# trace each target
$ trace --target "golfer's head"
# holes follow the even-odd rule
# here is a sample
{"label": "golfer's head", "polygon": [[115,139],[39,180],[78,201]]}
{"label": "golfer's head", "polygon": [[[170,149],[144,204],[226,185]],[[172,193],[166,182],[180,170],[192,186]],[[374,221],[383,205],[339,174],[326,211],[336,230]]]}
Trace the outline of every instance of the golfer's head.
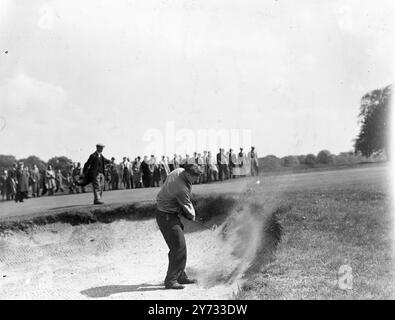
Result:
{"label": "golfer's head", "polygon": [[203,173],[199,166],[195,164],[189,164],[185,166],[185,174],[187,175],[188,179],[191,183],[197,182],[201,174]]}

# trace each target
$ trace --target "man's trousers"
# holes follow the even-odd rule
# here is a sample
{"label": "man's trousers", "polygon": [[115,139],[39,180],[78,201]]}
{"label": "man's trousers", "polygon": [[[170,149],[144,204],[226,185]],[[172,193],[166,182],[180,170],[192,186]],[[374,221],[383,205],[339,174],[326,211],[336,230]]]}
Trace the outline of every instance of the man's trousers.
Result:
{"label": "man's trousers", "polygon": [[101,199],[103,190],[104,182],[104,175],[101,173],[100,172],[94,180],[93,178],[92,184],[94,197],[94,201],[97,201]]}
{"label": "man's trousers", "polygon": [[228,165],[226,164],[220,164],[219,167],[219,178],[222,182],[224,179],[228,179]]}
{"label": "man's trousers", "polygon": [[33,183],[32,186],[32,196],[35,197],[39,197],[40,195],[40,186],[39,181],[38,183],[37,181]]}
{"label": "man's trousers", "polygon": [[169,263],[167,273],[165,280],[165,285],[174,283],[180,278],[186,277],[184,270],[186,265],[187,256],[187,252],[185,239],[183,231],[184,227],[178,215],[169,213],[162,212],[157,209],[156,219],[157,223],[162,234],[166,242],[169,249],[168,257]]}

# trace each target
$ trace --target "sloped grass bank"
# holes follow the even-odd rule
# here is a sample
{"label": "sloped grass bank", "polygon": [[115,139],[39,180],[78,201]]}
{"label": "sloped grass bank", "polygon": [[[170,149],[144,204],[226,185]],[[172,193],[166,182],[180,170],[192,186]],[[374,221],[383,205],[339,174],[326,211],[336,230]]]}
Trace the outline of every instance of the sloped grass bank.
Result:
{"label": "sloped grass bank", "polygon": [[[346,189],[341,187],[332,190],[307,192],[303,191],[287,193],[282,202],[283,206],[292,205],[291,210],[281,212],[278,216],[283,229],[283,238],[276,252],[276,260],[250,275],[237,296],[238,299],[393,299],[395,290],[394,259],[391,248],[391,229],[392,223],[390,205],[388,196],[375,188],[356,187]],[[342,274],[339,273],[341,266],[351,266],[352,288],[344,291],[339,284]]]}

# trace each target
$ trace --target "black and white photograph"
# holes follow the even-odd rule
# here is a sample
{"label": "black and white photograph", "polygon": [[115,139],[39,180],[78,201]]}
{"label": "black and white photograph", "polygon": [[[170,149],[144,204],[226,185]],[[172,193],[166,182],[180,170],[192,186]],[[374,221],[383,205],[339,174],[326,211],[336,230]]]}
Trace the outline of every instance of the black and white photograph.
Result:
{"label": "black and white photograph", "polygon": [[[395,230],[392,185],[395,176],[392,163],[395,156],[391,111],[395,64],[395,1],[389,0],[0,0],[0,300],[106,300],[157,301],[143,310],[146,315],[181,317],[189,315],[247,315],[248,300],[395,300]],[[165,307],[168,301],[189,301],[191,307]]]}

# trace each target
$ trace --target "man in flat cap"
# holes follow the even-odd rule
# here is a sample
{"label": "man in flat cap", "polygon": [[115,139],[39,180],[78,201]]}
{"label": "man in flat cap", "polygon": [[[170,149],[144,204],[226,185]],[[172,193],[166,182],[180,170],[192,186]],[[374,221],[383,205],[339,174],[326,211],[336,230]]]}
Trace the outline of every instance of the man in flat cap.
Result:
{"label": "man in flat cap", "polygon": [[190,279],[186,276],[185,270],[187,254],[184,232],[184,227],[180,219],[180,214],[190,220],[195,220],[195,210],[190,198],[192,184],[198,180],[202,172],[198,165],[194,164],[186,164],[184,168],[178,168],[169,173],[156,198],[157,206],[156,221],[169,249],[168,257],[169,261],[167,274],[164,282],[166,289],[183,289],[185,284],[191,284],[196,282],[196,280]]}
{"label": "man in flat cap", "polygon": [[84,182],[78,184],[82,186],[87,184],[92,183],[94,198],[94,204],[104,204],[101,200],[104,182],[104,178],[105,166],[106,165],[111,163],[111,161],[105,158],[102,153],[104,146],[103,144],[96,144],[96,151],[92,154],[90,156],[88,160],[85,164],[83,168]]}

